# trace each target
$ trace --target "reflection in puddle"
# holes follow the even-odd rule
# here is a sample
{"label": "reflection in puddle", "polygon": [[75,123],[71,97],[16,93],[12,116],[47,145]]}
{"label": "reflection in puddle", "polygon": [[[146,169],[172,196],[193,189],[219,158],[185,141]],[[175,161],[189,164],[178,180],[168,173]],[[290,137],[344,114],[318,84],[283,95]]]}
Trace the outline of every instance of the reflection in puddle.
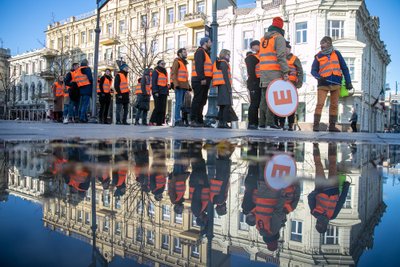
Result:
{"label": "reflection in puddle", "polygon": [[1,199],[7,205],[8,194],[40,203],[43,209],[42,220],[46,228],[83,241],[92,245],[92,260],[102,264],[113,261],[116,256],[150,265],[223,266],[235,265],[235,259],[242,258],[244,264],[263,262],[286,266],[309,266],[317,264],[356,265],[364,249],[372,247],[374,229],[385,211],[382,176],[378,168],[392,149],[382,146],[343,144],[282,142],[276,143],[254,140],[234,140],[221,142],[176,140],[138,140],[90,141],[69,140],[31,143],[4,143],[5,174],[1,181]]}

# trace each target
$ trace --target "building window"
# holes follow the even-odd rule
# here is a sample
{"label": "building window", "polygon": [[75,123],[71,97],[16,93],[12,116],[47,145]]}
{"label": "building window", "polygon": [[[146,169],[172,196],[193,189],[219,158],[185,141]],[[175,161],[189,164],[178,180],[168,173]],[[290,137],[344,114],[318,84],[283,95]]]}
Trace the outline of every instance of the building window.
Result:
{"label": "building window", "polygon": [[81,44],[87,43],[86,42],[86,32],[84,31],[82,32],[81,33]]}
{"label": "building window", "polygon": [[107,26],[107,34],[108,36],[112,36],[113,32],[113,24],[112,23],[108,23]]}
{"label": "building window", "polygon": [[201,38],[205,37],[204,36],[204,31],[198,31],[200,32],[196,32],[195,46],[200,45],[200,42]]}
{"label": "building window", "polygon": [[200,13],[201,11],[201,13],[205,13],[205,2],[203,1],[198,1],[196,7],[196,11]]}
{"label": "building window", "polygon": [[89,42],[94,42],[95,38],[93,37],[95,37],[94,33],[95,34],[94,30],[92,29],[90,30],[89,31]]}
{"label": "building window", "polygon": [[105,60],[112,60],[113,58],[112,52],[112,48],[109,48],[105,50],[104,59]]}
{"label": "building window", "polygon": [[300,242],[302,242],[302,222],[298,221],[292,221],[291,224],[291,235],[290,240]]}
{"label": "building window", "polygon": [[94,62],[94,54],[93,53],[89,53],[88,55],[88,59],[89,65],[93,66]]}
{"label": "building window", "polygon": [[195,258],[199,258],[200,254],[199,250],[199,246],[197,245],[192,245],[191,248],[191,256]]}
{"label": "building window", "polygon": [[162,248],[165,249],[169,249],[169,236],[166,234],[162,234]]}
{"label": "building window", "polygon": [[117,54],[118,59],[123,60],[125,58],[126,54],[126,50],[127,50],[125,46],[119,46],[117,51],[118,55]]}
{"label": "building window", "polygon": [[105,207],[109,207],[110,205],[110,194],[108,194],[104,193],[103,196],[103,206]]}
{"label": "building window", "polygon": [[187,8],[186,5],[183,5],[178,7],[179,11],[179,20],[182,21],[183,21],[187,12]]}
{"label": "building window", "polygon": [[307,41],[307,22],[302,22],[300,23],[296,23],[296,44],[300,44],[308,42]]}
{"label": "building window", "polygon": [[147,244],[154,245],[154,232],[149,230],[147,230]]}
{"label": "building window", "polygon": [[174,237],[173,241],[174,247],[174,252],[179,253],[183,252],[182,251],[182,245],[180,239],[181,238]]}
{"label": "building window", "polygon": [[64,39],[64,43],[67,48],[69,45],[69,36],[65,36]]}
{"label": "building window", "polygon": [[155,213],[155,208],[153,203],[151,201],[148,206],[148,216],[150,217],[154,217]]}
{"label": "building window", "polygon": [[179,35],[178,38],[178,47],[181,48],[185,48],[187,44],[187,40],[186,35]]}
{"label": "building window", "polygon": [[175,216],[175,223],[178,224],[182,224],[183,220],[182,214],[180,214],[176,213]]}
{"label": "building window", "polygon": [[301,62],[303,70],[303,83],[306,83],[307,79],[307,71],[304,71],[305,68],[306,70],[306,66],[307,62],[306,61],[302,61],[304,62]]}
{"label": "building window", "polygon": [[62,49],[63,48],[63,44],[62,37],[61,37],[59,38],[58,39],[58,49]]}
{"label": "building window", "polygon": [[328,225],[327,230],[324,234],[323,244],[333,245],[337,245],[338,243],[339,230],[337,226]]}
{"label": "building window", "polygon": [[105,217],[104,220],[103,226],[103,230],[104,232],[108,232],[109,231],[110,221],[108,217]]}
{"label": "building window", "polygon": [[40,81],[38,84],[38,97],[41,97],[42,93],[42,84]]}
{"label": "building window", "polygon": [[27,62],[25,65],[25,73],[28,74],[29,74],[29,65]]}
{"label": "building window", "polygon": [[344,58],[349,70],[350,76],[352,81],[355,80],[355,58]]}
{"label": "building window", "polygon": [[121,235],[121,222],[116,222],[115,227],[115,234],[119,235],[120,233]]}
{"label": "building window", "polygon": [[25,100],[28,100],[29,91],[28,86],[28,84],[25,84],[24,88],[25,94]]}
{"label": "building window", "polygon": [[158,41],[156,40],[152,40],[151,45],[152,53],[154,54],[158,53],[159,50],[158,45]]}
{"label": "building window", "polygon": [[352,203],[352,188],[350,185],[348,192],[348,194],[347,194],[345,202],[343,207],[346,208],[352,208],[351,201]]}
{"label": "building window", "polygon": [[36,66],[35,62],[32,62],[32,73],[33,75],[36,71]]}
{"label": "building window", "polygon": [[172,37],[167,37],[166,40],[166,50],[173,50],[174,48],[174,38]]}
{"label": "building window", "polygon": [[162,220],[165,221],[170,221],[170,206],[166,205],[162,205]]}
{"label": "building window", "polygon": [[137,205],[137,213],[140,214],[143,212],[143,202],[141,201],[139,201]]}
{"label": "building window", "polygon": [[242,121],[247,121],[248,117],[248,113],[250,104],[248,103],[242,103]]}
{"label": "building window", "polygon": [[344,21],[340,20],[328,20],[328,35],[334,40],[339,39],[344,37]]}
{"label": "building window", "polygon": [[239,217],[239,230],[247,231],[249,230],[249,226],[246,222],[246,215],[243,214],[243,212],[240,212]]}
{"label": "building window", "polygon": [[[36,97],[35,92],[35,85],[32,81],[31,88],[31,90],[32,98]],[[33,157],[34,156],[30,157],[33,158]],[[33,168],[33,167],[34,166],[30,167]],[[32,162],[31,164],[33,164]]]}
{"label": "building window", "polygon": [[156,13],[152,13],[152,27],[158,27],[159,25],[159,13],[155,12]]}
{"label": "building window", "polygon": [[174,21],[174,12],[173,8],[168,8],[167,11],[167,23],[173,23]]}
{"label": "building window", "polygon": [[141,19],[140,24],[142,29],[147,28],[148,24],[147,26],[148,18],[147,20],[147,15],[141,15],[140,21]]}
{"label": "building window", "polygon": [[51,49],[54,49],[55,41],[54,40],[50,40],[50,45],[49,45]]}
{"label": "building window", "polygon": [[198,226],[196,219],[197,221],[197,217],[194,215],[192,215],[192,226],[195,227],[199,227],[199,224]]}
{"label": "building window", "polygon": [[79,43],[79,36],[77,32],[75,35],[74,33],[74,45],[78,45]]}
{"label": "building window", "polygon": [[117,209],[121,209],[121,201],[118,197],[115,201],[115,208]]}
{"label": "building window", "polygon": [[119,32],[120,34],[124,34],[126,29],[125,26],[125,20],[121,20],[120,22],[119,20]]}
{"label": "building window", "polygon": [[140,227],[138,229],[137,227],[136,234],[136,240],[138,241],[142,241],[143,239],[143,229],[144,228]]}
{"label": "building window", "polygon": [[217,49],[218,53],[223,49],[225,48],[225,35],[219,35],[218,38],[218,45]]}
{"label": "building window", "polygon": [[83,211],[79,210],[77,212],[77,220],[78,222],[82,222],[83,217],[82,212]]}
{"label": "building window", "polygon": [[247,50],[250,49],[250,44],[253,40],[253,31],[244,31],[243,34],[243,50]]}
{"label": "building window", "polygon": [[86,225],[90,224],[90,216],[88,212],[85,212],[85,224],[88,224]]}

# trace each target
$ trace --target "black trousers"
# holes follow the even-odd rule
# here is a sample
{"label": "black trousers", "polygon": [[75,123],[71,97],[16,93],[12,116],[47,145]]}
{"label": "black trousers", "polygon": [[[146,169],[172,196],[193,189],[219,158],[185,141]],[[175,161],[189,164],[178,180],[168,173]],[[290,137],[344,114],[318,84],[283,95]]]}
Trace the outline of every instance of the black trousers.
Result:
{"label": "black trousers", "polygon": [[99,96],[100,107],[99,114],[99,120],[104,122],[107,121],[109,109],[111,101],[111,95],[109,94],[104,94],[104,96],[101,96],[101,93]]}
{"label": "black trousers", "polygon": [[[275,124],[278,125],[284,125],[285,123],[285,121],[286,117],[281,117],[274,115],[275,120]],[[295,118],[295,113],[294,113],[286,118],[288,118],[288,123],[290,124],[294,124]]]}
{"label": "black trousers", "polygon": [[247,81],[247,86],[249,91],[250,97],[250,104],[248,112],[248,115],[249,125],[253,125],[258,126],[259,122],[258,116],[260,103],[261,99],[261,89],[259,85],[260,84],[260,80],[258,79],[254,81]]}
{"label": "black trousers", "polygon": [[142,118],[142,123],[143,125],[147,124],[147,115],[148,111],[144,109],[137,109],[136,116],[135,118],[136,122],[139,122],[140,118]]}
{"label": "black trousers", "polygon": [[201,83],[196,81],[194,81],[193,83],[192,81],[192,86],[194,94],[192,102],[191,113],[191,119],[193,122],[202,123],[204,122],[203,117],[203,111],[204,107],[207,102],[209,87],[209,85],[201,85]]}
{"label": "black trousers", "polygon": [[157,96],[153,95],[154,103],[154,109],[151,116],[150,121],[151,123],[155,123],[157,126],[161,126],[164,123],[165,119],[166,110],[167,100],[167,95],[160,95],[160,94]]}
{"label": "black trousers", "polygon": [[226,123],[231,121],[230,116],[231,118],[230,113],[231,105],[219,105],[218,120],[222,123]]}
{"label": "black trousers", "polygon": [[117,123],[121,123],[121,109],[123,109],[123,114],[122,123],[126,123],[127,122],[127,118],[128,112],[129,103],[117,103],[116,112],[116,119]]}
{"label": "black trousers", "polygon": [[353,132],[358,132],[357,127],[357,122],[353,122],[352,121],[351,126]]}

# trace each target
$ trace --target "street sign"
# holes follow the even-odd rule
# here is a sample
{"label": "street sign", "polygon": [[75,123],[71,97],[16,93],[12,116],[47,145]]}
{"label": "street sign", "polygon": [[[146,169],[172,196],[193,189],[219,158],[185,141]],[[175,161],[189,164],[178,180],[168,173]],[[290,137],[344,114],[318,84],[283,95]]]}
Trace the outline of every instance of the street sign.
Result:
{"label": "street sign", "polygon": [[106,5],[109,1],[110,0],[97,0],[97,9],[99,10]]}
{"label": "street sign", "polygon": [[269,84],[266,94],[266,101],[270,110],[276,115],[282,117],[286,117],[292,115],[296,111],[298,104],[298,95],[297,90],[293,84],[289,81],[285,81],[280,79],[276,79]]}
{"label": "street sign", "polygon": [[273,156],[271,160],[267,164],[264,171],[264,179],[268,187],[275,190],[278,190],[286,188],[292,184],[297,179],[295,176],[297,171],[296,166],[295,160],[289,155],[284,153]]}
{"label": "street sign", "polygon": [[205,37],[210,37],[208,38],[212,39],[212,28],[210,26],[206,25],[205,26]]}

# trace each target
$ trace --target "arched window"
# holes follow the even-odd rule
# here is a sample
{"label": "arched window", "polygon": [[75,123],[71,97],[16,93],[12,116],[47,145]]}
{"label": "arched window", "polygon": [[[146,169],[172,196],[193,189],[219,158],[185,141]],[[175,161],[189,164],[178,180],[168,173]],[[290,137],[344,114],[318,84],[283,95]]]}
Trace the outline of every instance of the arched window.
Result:
{"label": "arched window", "polygon": [[18,100],[21,101],[22,101],[22,86],[20,83],[18,86]]}
{"label": "arched window", "polygon": [[28,100],[28,96],[29,90],[28,85],[29,84],[25,83],[24,88],[25,98],[23,99]]}
{"label": "arched window", "polygon": [[16,97],[17,91],[15,84],[12,88],[12,99],[14,103],[16,101]]}
{"label": "arched window", "polygon": [[39,80],[38,84],[37,88],[38,86],[38,96],[40,99],[42,92],[42,84]]}
{"label": "arched window", "polygon": [[35,91],[35,85],[32,81],[31,86],[31,99],[35,99],[36,98]]}

